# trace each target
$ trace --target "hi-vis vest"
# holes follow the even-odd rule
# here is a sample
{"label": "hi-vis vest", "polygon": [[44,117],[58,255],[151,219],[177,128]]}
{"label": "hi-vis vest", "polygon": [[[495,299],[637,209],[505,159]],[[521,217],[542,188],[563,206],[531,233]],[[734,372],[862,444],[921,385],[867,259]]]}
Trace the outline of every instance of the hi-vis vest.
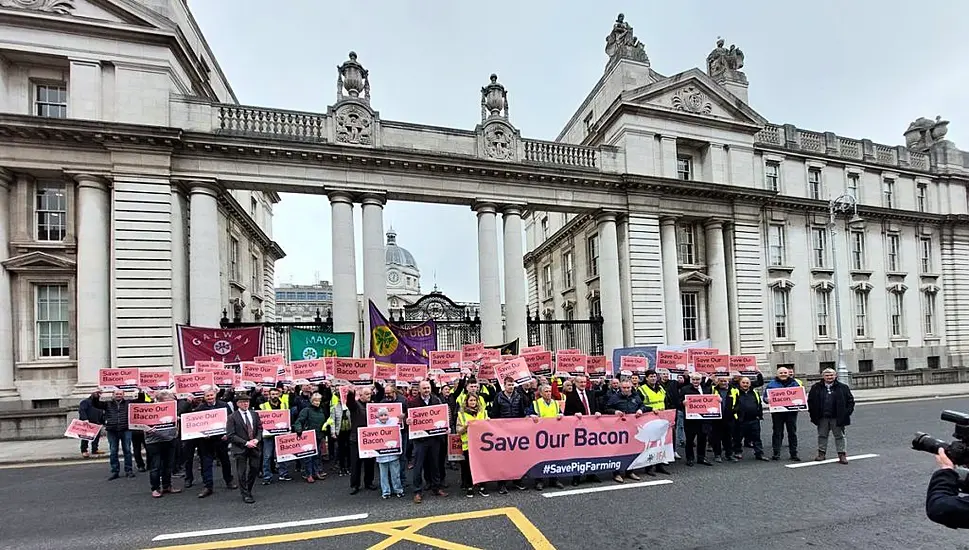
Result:
{"label": "hi-vis vest", "polygon": [[644,384],[639,389],[644,399],[646,405],[650,407],[654,411],[665,410],[666,390],[659,384],[659,391],[654,391],[649,388],[648,385]]}
{"label": "hi-vis vest", "polygon": [[[468,422],[479,420],[487,420],[488,418],[485,408],[479,406],[477,414],[473,416],[467,413],[463,410],[458,413],[458,426],[462,425],[467,426]],[[462,450],[467,451],[468,449],[468,433],[466,429],[465,432],[461,434]]]}
{"label": "hi-vis vest", "polygon": [[559,402],[552,400],[550,403],[546,404],[544,398],[539,398],[538,400],[534,401],[533,406],[536,416],[543,418],[555,418],[560,414],[559,407]]}
{"label": "hi-vis vest", "polygon": [[284,394],[280,396],[280,405],[279,409],[272,409],[269,401],[262,403],[259,407],[260,410],[289,410],[289,394]]}

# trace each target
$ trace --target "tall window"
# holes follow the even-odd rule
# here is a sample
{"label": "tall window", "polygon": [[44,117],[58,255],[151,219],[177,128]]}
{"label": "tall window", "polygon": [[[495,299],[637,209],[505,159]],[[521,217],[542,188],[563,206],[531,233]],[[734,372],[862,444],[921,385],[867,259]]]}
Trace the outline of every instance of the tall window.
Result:
{"label": "tall window", "polygon": [[918,184],[917,189],[917,208],[919,212],[927,212],[927,186],[924,184]]}
{"label": "tall window", "polygon": [[784,288],[776,288],[773,290],[774,326],[774,335],[776,339],[783,340],[787,340],[789,332],[788,327],[789,297],[788,289]]}
{"label": "tall window", "polygon": [[573,288],[574,284],[574,261],[573,252],[570,250],[563,253],[563,270],[564,288],[566,289]]}
{"label": "tall window", "polygon": [[551,298],[553,293],[553,289],[552,268],[551,264],[546,264],[543,268],[543,276],[542,280],[544,293],[543,294],[544,298]]}
{"label": "tall window", "polygon": [[237,281],[241,280],[239,261],[239,241],[234,237],[230,236],[229,251],[229,261],[230,275],[232,280]]}
{"label": "tall window", "polygon": [[820,268],[825,268],[827,263],[827,228],[815,227],[812,230],[812,253],[813,267]]}
{"label": "tall window", "polygon": [[822,174],[820,168],[809,168],[808,175],[809,197],[813,199],[818,200],[822,198]]}
{"label": "tall window", "polygon": [[786,257],[786,241],[785,226],[780,224],[770,224],[768,230],[769,264],[773,266],[781,266],[785,265]]}
{"label": "tall window", "polygon": [[599,297],[589,298],[589,309],[591,318],[596,318],[601,316],[601,303]]}
{"label": "tall window", "polygon": [[40,183],[37,188],[35,215],[38,241],[63,241],[66,234],[66,211],[67,207],[65,189],[63,185],[55,183]]}
{"label": "tall window", "polygon": [[865,269],[866,263],[866,256],[865,235],[864,231],[856,230],[850,232],[851,248],[851,255],[852,269],[857,270],[861,270]]}
{"label": "tall window", "polygon": [[258,256],[255,254],[251,254],[251,267],[250,294],[256,296],[261,295],[260,281],[261,277],[261,268]]}
{"label": "tall window", "polygon": [[540,226],[541,224],[541,229],[543,240],[548,240],[550,231],[549,223],[549,219],[547,215],[541,218]]}
{"label": "tall window", "polygon": [[771,191],[779,191],[780,183],[780,163],[769,161],[765,165],[765,172],[766,188]]}
{"label": "tall window", "polygon": [[889,292],[889,306],[890,322],[891,336],[902,336],[904,333],[903,300],[903,293],[896,291]]}
{"label": "tall window", "polygon": [[829,337],[831,333],[830,326],[830,305],[831,295],[828,289],[822,289],[820,288],[815,291],[817,324],[817,336],[823,338]]}
{"label": "tall window", "polygon": [[598,234],[594,234],[588,237],[587,242],[588,268],[588,276],[597,276],[599,272],[598,270],[599,248],[599,238]]}
{"label": "tall window", "polygon": [[253,221],[256,221],[258,208],[258,200],[254,197],[250,197],[250,215]]}
{"label": "tall window", "polygon": [[683,324],[683,335],[684,341],[695,341],[699,340],[699,294],[696,292],[682,292],[681,295],[682,320]]}
{"label": "tall window", "polygon": [[853,305],[855,321],[855,336],[861,338],[866,337],[868,333],[868,319],[867,315],[868,309],[868,293],[862,290],[854,290],[854,301]]}
{"label": "tall window", "polygon": [[694,180],[693,165],[693,161],[692,157],[684,155],[677,156],[677,175],[680,180]]}
{"label": "tall window", "polygon": [[689,223],[677,225],[677,235],[678,263],[691,265],[696,263],[696,225]]}
{"label": "tall window", "polygon": [[887,236],[887,270],[891,272],[895,272],[899,271],[901,263],[900,258],[901,249],[900,240],[900,235],[896,233],[889,233]]}
{"label": "tall window", "polygon": [[936,294],[929,292],[923,293],[923,331],[926,336],[935,335],[936,331]]}
{"label": "tall window", "polygon": [[883,179],[883,205],[887,208],[894,208],[895,204],[894,197],[895,183],[894,179],[888,178]]}
{"label": "tall window", "polygon": [[860,201],[859,187],[860,179],[860,175],[855,173],[849,173],[847,177],[847,194],[857,201]]}
{"label": "tall window", "polygon": [[69,300],[67,285],[37,285],[36,290],[36,310],[35,315],[37,342],[37,354],[38,358],[68,357],[70,353]]}
{"label": "tall window", "polygon": [[932,241],[931,237],[920,237],[920,265],[922,273],[930,273],[933,271],[932,252]]}
{"label": "tall window", "polygon": [[51,118],[67,118],[67,91],[66,86],[62,85],[48,84],[39,84],[35,86],[34,108],[34,112],[36,116]]}

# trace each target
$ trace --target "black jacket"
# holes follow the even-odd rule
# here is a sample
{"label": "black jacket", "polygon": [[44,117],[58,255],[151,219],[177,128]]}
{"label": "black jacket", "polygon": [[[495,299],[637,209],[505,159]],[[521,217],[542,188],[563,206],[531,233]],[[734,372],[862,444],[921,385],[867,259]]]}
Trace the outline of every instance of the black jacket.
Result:
{"label": "black jacket", "polygon": [[959,477],[955,470],[949,469],[940,469],[932,475],[928,488],[926,500],[926,515],[932,521],[953,529],[964,529],[969,528],[969,500],[959,496]]}
{"label": "black jacket", "polygon": [[760,397],[756,391],[752,387],[745,391],[738,388],[738,392],[734,409],[734,413],[738,422],[742,422],[758,420],[763,420],[763,407]]}
{"label": "black jacket", "polygon": [[99,402],[99,397],[93,394],[80,402],[78,411],[80,420],[90,422],[96,424],[103,424],[104,414],[102,410],[95,405]]}
{"label": "black jacket", "polygon": [[498,393],[491,405],[491,410],[488,417],[495,419],[502,418],[523,418],[527,416],[527,410],[529,406],[528,399],[525,393],[516,388],[510,397],[503,391]]}
{"label": "black jacket", "polygon": [[118,401],[113,399],[110,401],[94,401],[93,406],[105,412],[103,418],[105,429],[112,431],[126,431],[129,429],[128,424],[128,405],[130,401],[125,399]]}
{"label": "black jacket", "polygon": [[[585,408],[583,405],[578,392],[582,390],[575,390],[566,394],[563,414],[566,416],[573,416],[576,414],[585,414]],[[599,411],[598,404],[594,391],[587,388],[585,391],[586,400],[589,410],[589,414],[594,414]]]}
{"label": "black jacket", "polygon": [[[832,383],[832,396],[834,403],[836,425],[842,427],[850,425],[850,417],[853,413],[855,404],[853,396],[848,386],[836,380]],[[825,395],[827,391],[824,381],[819,381],[812,386],[808,395],[808,404],[810,419],[813,424],[817,425],[822,418]]]}
{"label": "black jacket", "polygon": [[623,395],[622,391],[614,393],[610,396],[606,404],[604,414],[613,414],[618,411],[628,414],[634,414],[637,412],[651,412],[652,408],[643,404],[642,400],[638,392],[634,390],[629,396]]}
{"label": "black jacket", "polygon": [[249,410],[252,427],[252,437],[249,436],[245,422],[242,417],[242,412],[238,409],[228,416],[226,430],[227,437],[230,444],[230,453],[234,456],[243,454],[256,455],[260,454],[260,447],[250,448],[246,447],[246,443],[252,439],[262,440],[262,436],[261,432],[262,428],[261,420],[256,410],[250,408]]}

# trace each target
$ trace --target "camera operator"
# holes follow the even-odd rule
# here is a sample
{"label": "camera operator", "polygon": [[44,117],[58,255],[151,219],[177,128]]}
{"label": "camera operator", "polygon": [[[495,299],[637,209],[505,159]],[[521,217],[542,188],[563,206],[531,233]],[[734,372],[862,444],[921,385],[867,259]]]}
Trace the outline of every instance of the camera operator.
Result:
{"label": "camera operator", "polygon": [[939,448],[936,460],[940,468],[932,476],[928,488],[926,500],[926,511],[928,518],[932,521],[953,529],[962,529],[969,528],[969,499],[960,497],[960,478],[953,463],[946,454],[945,449]]}

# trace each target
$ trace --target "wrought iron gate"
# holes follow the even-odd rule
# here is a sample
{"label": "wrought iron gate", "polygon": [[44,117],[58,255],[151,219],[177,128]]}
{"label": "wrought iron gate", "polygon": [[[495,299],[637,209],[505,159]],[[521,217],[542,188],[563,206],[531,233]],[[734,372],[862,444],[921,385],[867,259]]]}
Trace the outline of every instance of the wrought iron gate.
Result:
{"label": "wrought iron gate", "polygon": [[412,304],[405,305],[402,312],[391,311],[390,321],[402,327],[409,328],[419,325],[429,320],[434,320],[437,327],[437,350],[459,350],[463,344],[468,344],[481,342],[481,322],[476,308],[459,305],[440,292],[435,291],[422,297]]}
{"label": "wrought iron gate", "polygon": [[534,318],[529,312],[527,316],[528,346],[542,345],[548,351],[556,351],[562,349],[579,349],[589,355],[604,355],[603,334],[603,318],[599,316],[586,320],[568,320],[541,319],[536,311]]}

